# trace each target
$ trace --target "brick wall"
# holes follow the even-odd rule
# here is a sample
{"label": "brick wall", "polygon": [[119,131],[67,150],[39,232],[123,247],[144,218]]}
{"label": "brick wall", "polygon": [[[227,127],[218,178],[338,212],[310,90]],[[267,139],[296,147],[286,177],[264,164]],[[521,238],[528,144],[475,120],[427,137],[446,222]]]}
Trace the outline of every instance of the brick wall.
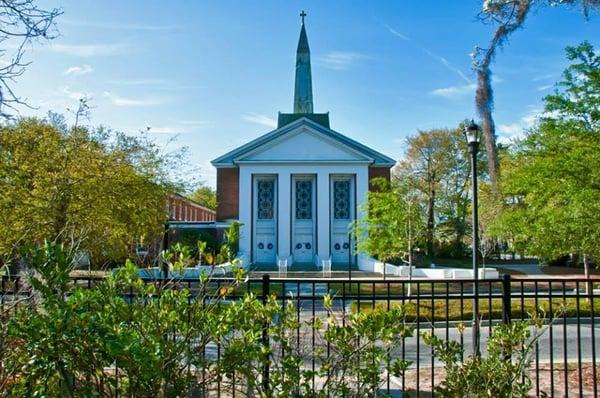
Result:
{"label": "brick wall", "polygon": [[[369,167],[369,171],[368,176],[369,182],[373,179],[378,177],[382,177],[390,181],[390,170],[392,170],[388,167]],[[375,189],[372,184],[369,183],[369,190],[372,191]]]}
{"label": "brick wall", "polygon": [[239,168],[235,167],[236,168],[217,168],[217,206],[216,219],[219,221],[230,219],[238,219],[239,215]]}
{"label": "brick wall", "polygon": [[180,195],[174,194],[169,197],[168,202],[169,221],[174,221],[211,222],[216,220],[216,213],[214,210],[207,208]]}

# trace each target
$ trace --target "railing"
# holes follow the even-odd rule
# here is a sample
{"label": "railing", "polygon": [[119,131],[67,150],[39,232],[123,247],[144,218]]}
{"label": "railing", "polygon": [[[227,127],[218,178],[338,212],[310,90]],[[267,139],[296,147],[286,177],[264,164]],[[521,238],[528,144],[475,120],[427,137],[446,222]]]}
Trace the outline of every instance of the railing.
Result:
{"label": "railing", "polygon": [[[324,320],[333,313],[340,314],[340,319],[352,312],[387,310],[399,305],[403,305],[406,324],[415,328],[413,336],[405,338],[393,352],[394,356],[411,362],[411,366],[398,377],[386,374],[381,390],[393,395],[400,391],[418,396],[429,395],[443,378],[442,365],[433,354],[433,349],[424,342],[421,332],[430,332],[445,340],[457,340],[464,349],[464,357],[471,354],[471,332],[473,293],[473,280],[422,280],[391,279],[279,278],[266,275],[262,278],[247,280],[242,288],[237,288],[227,296],[227,300],[238,300],[248,292],[252,292],[263,302],[271,295],[284,304],[293,302],[298,322],[296,345],[306,347],[304,366],[314,369],[320,365],[314,350],[320,347],[329,351],[315,329],[307,326],[317,318]],[[600,369],[597,352],[600,342],[600,324],[596,316],[600,303],[597,279],[591,281],[583,278],[521,278],[505,275],[502,279],[480,280],[478,297],[482,355],[486,355],[486,343],[494,325],[527,319],[541,310],[545,315],[546,332],[535,342],[529,373],[533,384],[531,393],[537,396],[598,396],[598,373]],[[21,289],[23,281],[3,277],[0,303],[4,311],[5,302],[26,297],[30,293]],[[172,286],[188,287],[193,294],[198,291],[199,281],[182,279],[170,282]],[[76,286],[90,288],[101,282],[102,278],[78,278],[71,279]],[[217,385],[218,396],[236,396],[235,379],[234,386]],[[279,355],[286,355],[264,332],[262,342]],[[226,278],[215,278],[209,283],[217,291],[232,280]],[[215,355],[218,360],[222,350],[217,346],[207,354],[205,349],[202,355]],[[269,382],[270,368],[266,365],[262,376],[264,384]],[[332,298],[331,307],[324,306],[324,297],[328,293]],[[312,379],[312,387],[319,389],[319,380]],[[145,281],[159,284],[163,281]]]}

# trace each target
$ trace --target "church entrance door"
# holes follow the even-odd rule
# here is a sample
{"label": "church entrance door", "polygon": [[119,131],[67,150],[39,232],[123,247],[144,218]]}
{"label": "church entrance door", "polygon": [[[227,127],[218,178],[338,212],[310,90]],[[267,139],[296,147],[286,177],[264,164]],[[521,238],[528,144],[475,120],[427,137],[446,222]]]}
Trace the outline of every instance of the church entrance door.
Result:
{"label": "church entrance door", "polygon": [[276,228],[276,222],[277,216],[276,212],[277,182],[275,176],[270,175],[268,176],[255,176],[253,202],[254,234],[253,239],[254,263],[273,264],[276,262],[277,245]]}
{"label": "church entrance door", "polygon": [[349,228],[350,224],[355,217],[354,214],[354,176],[348,175],[332,175],[330,185],[330,206],[331,228],[331,255],[333,263],[343,263],[347,264],[350,260],[350,249]]}
{"label": "church entrance door", "polygon": [[315,196],[315,176],[309,175],[307,176],[293,176],[292,185],[292,250],[294,263],[307,263],[314,264],[315,246],[316,209]]}

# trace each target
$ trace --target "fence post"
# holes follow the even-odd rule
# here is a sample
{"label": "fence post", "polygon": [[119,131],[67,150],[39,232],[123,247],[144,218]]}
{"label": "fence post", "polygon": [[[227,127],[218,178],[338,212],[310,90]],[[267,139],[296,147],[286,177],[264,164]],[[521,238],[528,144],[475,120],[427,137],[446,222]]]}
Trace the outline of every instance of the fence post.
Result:
{"label": "fence post", "polygon": [[[266,360],[263,369],[263,374],[262,379],[264,393],[268,395],[270,380],[269,381],[270,376],[270,356],[271,355],[267,354]],[[267,303],[268,297],[270,294],[270,278],[269,274],[264,274],[262,278],[262,301],[264,306]],[[266,319],[263,326],[262,337],[262,342],[268,353],[269,349],[268,322]]]}
{"label": "fence post", "polygon": [[505,324],[509,324],[511,321],[511,278],[510,274],[504,273],[502,279],[502,322]]}

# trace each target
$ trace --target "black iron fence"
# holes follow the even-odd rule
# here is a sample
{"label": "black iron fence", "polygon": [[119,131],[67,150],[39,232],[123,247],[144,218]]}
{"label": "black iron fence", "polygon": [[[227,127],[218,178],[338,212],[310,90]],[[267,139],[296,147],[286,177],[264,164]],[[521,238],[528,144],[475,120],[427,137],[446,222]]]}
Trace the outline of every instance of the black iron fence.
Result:
{"label": "black iron fence", "polygon": [[[361,278],[348,279],[326,278],[279,278],[266,275],[261,278],[251,278],[242,285],[228,291],[225,302],[237,301],[250,291],[263,301],[272,296],[283,304],[292,303],[298,323],[295,331],[297,347],[303,347],[303,366],[315,370],[320,366],[320,358],[316,353],[319,348],[329,356],[329,346],[319,335],[319,331],[310,326],[317,319],[324,320],[336,313],[344,323],[348,314],[369,311],[386,311],[402,305],[405,323],[415,330],[411,337],[404,338],[391,355],[411,363],[400,375],[384,374],[381,391],[394,396],[429,396],[444,377],[443,364],[434,356],[433,348],[425,343],[422,332],[428,332],[446,340],[458,341],[464,349],[463,358],[471,354],[472,346],[471,322],[473,318],[474,286],[472,280],[413,280]],[[580,278],[522,278],[506,275],[501,279],[479,280],[478,297],[482,355],[486,356],[486,343],[495,325],[537,317],[544,325],[544,333],[535,341],[528,372],[532,382],[531,394],[535,396],[598,396],[598,380],[600,368],[597,351],[600,343],[600,323],[597,318],[597,312],[600,307],[600,281]],[[2,277],[0,304],[3,310],[8,303],[27,298],[30,293],[21,279]],[[237,387],[234,374],[233,387],[220,378],[209,396],[246,396]],[[200,294],[198,279],[181,279],[168,282],[171,288],[188,288],[194,294]],[[92,288],[103,279],[99,278],[72,278],[76,286]],[[277,356],[285,355],[285,350],[279,350],[277,341],[271,341],[265,331],[262,342]],[[230,278],[214,278],[209,283],[215,292],[232,283]],[[221,358],[220,346],[210,344],[203,348],[202,355]],[[266,365],[262,374],[263,383],[268,384],[271,369]],[[318,390],[321,380],[313,375],[312,387]],[[164,281],[147,280],[146,283],[164,284]],[[124,296],[131,299],[136,295],[132,292]],[[324,302],[325,295],[331,298],[329,302]]]}

